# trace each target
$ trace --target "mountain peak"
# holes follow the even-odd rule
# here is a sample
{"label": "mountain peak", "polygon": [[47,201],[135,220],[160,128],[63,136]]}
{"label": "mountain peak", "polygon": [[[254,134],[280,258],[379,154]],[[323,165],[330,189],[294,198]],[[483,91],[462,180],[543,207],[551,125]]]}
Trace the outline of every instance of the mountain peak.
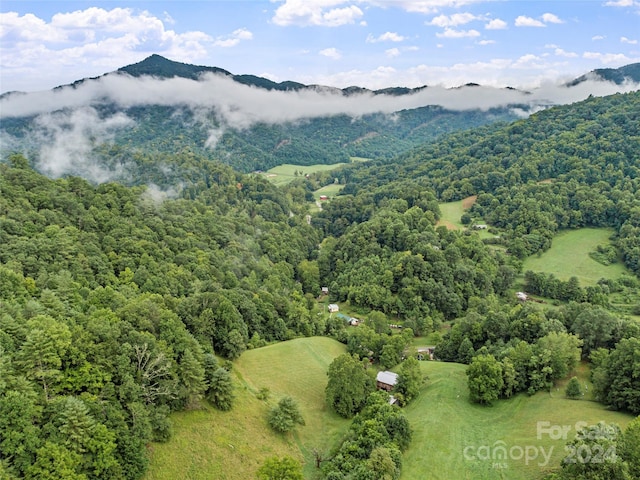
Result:
{"label": "mountain peak", "polygon": [[593,80],[608,81],[620,85],[628,81],[639,83],[640,81],[640,63],[634,63],[618,68],[610,68],[596,69],[567,83],[567,86],[575,86],[588,80]]}
{"label": "mountain peak", "polygon": [[157,54],[153,54],[140,62],[120,68],[117,72],[122,72],[137,77],[146,75],[163,78],[181,77],[196,80],[204,73],[216,73],[231,76],[231,73],[221,68],[195,65],[177,62],[166,58]]}

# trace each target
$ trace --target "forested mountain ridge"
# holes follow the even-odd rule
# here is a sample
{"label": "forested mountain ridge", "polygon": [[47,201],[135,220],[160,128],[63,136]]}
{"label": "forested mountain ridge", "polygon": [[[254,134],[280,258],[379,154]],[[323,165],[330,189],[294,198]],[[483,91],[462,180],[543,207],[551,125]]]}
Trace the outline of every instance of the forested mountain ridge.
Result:
{"label": "forested mountain ridge", "polygon": [[[506,126],[492,126],[452,135],[443,140],[414,150],[395,159],[393,163],[378,162],[344,167],[339,173],[346,183],[343,193],[359,195],[389,182],[419,184],[434,190],[439,200],[448,201],[479,195],[470,214],[502,229],[500,242],[508,246],[510,252],[521,258],[548,248],[555,233],[560,229],[587,226],[613,226],[619,233],[619,244],[628,268],[640,274],[640,124],[640,92],[600,98],[591,98],[577,104],[552,108]],[[319,217],[330,219],[329,225],[339,225],[331,211],[339,208],[340,202],[333,202]]]}
{"label": "forested mountain ridge", "polygon": [[[454,89],[431,87],[410,88],[396,87],[374,90],[354,86],[342,89],[287,81],[278,83],[252,75],[235,75],[221,68],[184,64],[154,55],[138,63],[123,67],[117,71],[34,94],[12,92],[1,96],[0,154],[4,157],[15,152],[21,152],[43,171],[51,175],[73,174],[87,177],[93,170],[86,163],[98,165],[110,162],[102,153],[106,150],[118,150],[124,157],[149,156],[187,152],[227,164],[240,171],[264,170],[283,163],[303,165],[340,163],[355,157],[389,159],[448,133],[502,121],[513,121],[535,109],[555,104],[553,100],[512,89],[494,89],[471,84]],[[106,178],[126,183],[130,175],[109,172],[91,179],[98,182]],[[561,86],[556,94],[561,97],[574,95],[570,87]]]}
{"label": "forested mountain ridge", "polygon": [[603,80],[613,82],[617,84],[621,84],[625,82],[634,82],[636,83],[640,81],[640,63],[634,63],[616,69],[612,68],[596,69],[589,73],[581,76],[567,83],[568,86],[575,86],[591,78],[599,78]]}

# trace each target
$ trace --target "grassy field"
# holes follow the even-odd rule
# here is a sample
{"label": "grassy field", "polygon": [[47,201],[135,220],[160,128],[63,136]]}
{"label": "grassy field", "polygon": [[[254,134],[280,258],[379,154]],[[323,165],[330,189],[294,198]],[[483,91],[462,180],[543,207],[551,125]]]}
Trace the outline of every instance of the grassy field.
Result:
{"label": "grassy field", "polygon": [[[533,396],[519,395],[513,399],[497,402],[490,408],[469,403],[466,382],[465,365],[436,362],[421,362],[422,371],[428,378],[427,386],[415,401],[406,408],[406,413],[414,430],[412,444],[404,456],[401,480],[410,480],[427,477],[434,479],[492,479],[529,480],[540,479],[549,469],[557,468],[566,454],[564,450],[565,439],[555,440],[543,432],[538,439],[538,422],[548,422],[547,426],[571,426],[566,439],[573,439],[576,422],[596,423],[601,420],[618,423],[623,429],[633,416],[606,410],[602,405],[586,399],[577,401],[564,398],[564,386],[560,385],[551,392],[541,392]],[[483,460],[483,447],[493,454],[499,445],[506,446],[508,454],[506,460]],[[535,459],[518,458],[520,453],[519,446],[531,456],[538,455]],[[582,367],[577,373],[586,384],[587,371]],[[546,465],[544,456],[550,459]]]}
{"label": "grassy field", "polygon": [[[461,216],[470,208],[476,200],[477,196],[471,196],[459,201],[453,202],[440,203],[439,206],[441,213],[441,217],[435,226],[445,226],[450,230],[459,230],[467,228],[460,221]],[[494,237],[494,233],[490,233],[486,230],[477,230],[477,232],[481,238],[490,238]],[[477,218],[473,219],[473,223],[485,223],[482,219]]]}
{"label": "grassy field", "polygon": [[441,213],[441,217],[437,224],[437,226],[445,225],[449,230],[455,230],[464,228],[460,221],[460,219],[465,210],[463,207],[463,200],[454,202],[440,203],[439,206]]}
{"label": "grassy field", "polygon": [[613,233],[613,229],[599,228],[583,228],[581,229],[561,232],[553,238],[552,247],[546,252],[539,256],[533,256],[525,260],[522,271],[530,270],[540,272],[552,273],[558,278],[565,281],[574,275],[578,278],[582,287],[596,284],[600,278],[616,278],[628,271],[621,262],[606,266],[601,264],[592,259],[589,255],[600,244],[610,244],[609,238]]}
{"label": "grassy field", "polygon": [[[313,447],[326,451],[337,442],[348,426],[348,422],[327,409],[324,400],[324,390],[327,380],[326,371],[330,362],[345,350],[343,345],[329,338],[315,337],[284,342],[245,352],[234,365],[237,382],[237,400],[231,412],[221,412],[211,408],[173,414],[174,436],[167,444],[151,444],[151,464],[145,480],[193,479],[241,480],[255,478],[255,473],[266,457],[290,455],[305,463],[305,478],[314,478]],[[266,421],[267,412],[284,395],[291,395],[298,403],[306,423],[293,434],[279,435],[272,432]],[[268,401],[258,400],[255,395],[261,387],[268,387],[271,393]]]}
{"label": "grassy field", "polygon": [[[346,164],[344,163],[337,163],[328,165],[324,164],[316,164],[307,166],[303,166],[290,164],[284,164],[274,167],[262,174],[276,185],[284,185],[299,177],[316,172],[333,170]],[[298,176],[294,175],[296,171],[299,172]]]}
{"label": "grassy field", "polygon": [[330,184],[323,187],[315,191],[314,192],[314,198],[318,201],[321,195],[325,195],[330,198],[338,194],[339,192],[344,186],[343,184],[337,184],[333,183],[335,184]]}

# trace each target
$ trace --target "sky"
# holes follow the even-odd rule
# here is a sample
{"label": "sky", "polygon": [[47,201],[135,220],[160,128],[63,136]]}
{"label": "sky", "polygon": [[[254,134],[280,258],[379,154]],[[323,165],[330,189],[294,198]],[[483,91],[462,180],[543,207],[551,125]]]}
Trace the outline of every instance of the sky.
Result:
{"label": "sky", "polygon": [[472,82],[495,87],[537,88],[547,83],[571,79],[597,68],[615,68],[640,61],[640,0],[544,1],[410,0],[301,0],[99,1],[0,1],[0,92],[17,91],[36,92],[71,83],[81,78],[94,77],[140,61],[154,53],[176,61],[223,68],[235,74],[252,74],[278,81],[291,80],[307,84],[319,84],[342,88],[353,85],[376,89],[397,86],[417,87],[422,85],[452,87]]}

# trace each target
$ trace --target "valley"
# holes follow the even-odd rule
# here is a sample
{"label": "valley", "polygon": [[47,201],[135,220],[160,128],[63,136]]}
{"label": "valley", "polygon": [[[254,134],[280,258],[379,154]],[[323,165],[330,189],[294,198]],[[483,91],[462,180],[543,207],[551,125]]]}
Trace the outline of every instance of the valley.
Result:
{"label": "valley", "polygon": [[[507,102],[463,109],[413,103],[426,89],[332,89],[229,73],[220,69],[181,64],[154,55],[143,62],[42,94],[60,108],[47,111],[16,93],[4,94],[1,132],[0,191],[0,474],[3,478],[136,479],[277,478],[265,470],[290,467],[289,479],[338,480],[441,478],[559,480],[581,477],[629,480],[639,471],[640,389],[640,90],[597,96],[564,105]],[[564,461],[572,449],[616,451],[610,461]],[[175,93],[165,103],[129,99],[141,85]],[[635,67],[601,74],[631,82]],[[225,87],[233,108],[208,93]],[[610,433],[577,438],[578,426]],[[250,104],[275,101],[279,108],[253,109]],[[504,90],[505,98],[523,100],[522,92]],[[469,91],[485,87],[466,85],[446,95]],[[190,98],[175,85],[193,86]],[[124,87],[120,96],[110,96],[115,84]],[[569,425],[568,435],[550,434]]]}

